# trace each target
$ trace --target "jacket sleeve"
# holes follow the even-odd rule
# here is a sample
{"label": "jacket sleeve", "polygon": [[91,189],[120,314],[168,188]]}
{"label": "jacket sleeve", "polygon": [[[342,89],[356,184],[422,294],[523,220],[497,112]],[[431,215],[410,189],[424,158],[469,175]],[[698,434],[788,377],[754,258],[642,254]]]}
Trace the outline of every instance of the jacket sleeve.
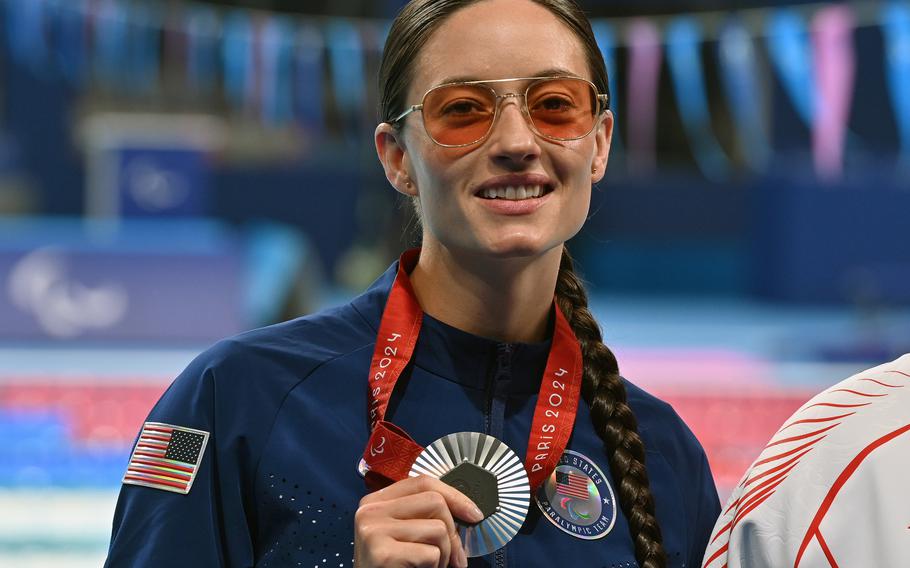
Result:
{"label": "jacket sleeve", "polygon": [[688,561],[685,566],[700,567],[715,524],[721,512],[721,506],[718,493],[707,458],[702,451],[700,471],[694,488],[698,493],[698,501],[695,520],[692,528],[693,532],[693,538]]}
{"label": "jacket sleeve", "polygon": [[246,516],[242,489],[246,484],[243,460],[236,458],[238,452],[229,450],[238,427],[229,420],[222,424],[216,423],[215,372],[207,362],[210,358],[200,356],[174,381],[149,414],[148,421],[201,430],[210,433],[198,469],[187,494],[131,484],[122,485],[114,516],[111,542],[105,567],[113,568],[130,567],[186,567],[253,566],[252,539]]}

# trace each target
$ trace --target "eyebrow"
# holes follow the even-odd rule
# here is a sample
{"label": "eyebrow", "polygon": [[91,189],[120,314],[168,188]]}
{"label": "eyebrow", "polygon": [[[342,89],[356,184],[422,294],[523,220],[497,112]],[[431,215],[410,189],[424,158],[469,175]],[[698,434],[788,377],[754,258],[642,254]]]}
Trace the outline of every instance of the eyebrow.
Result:
{"label": "eyebrow", "polygon": [[[580,77],[580,75],[561,67],[553,67],[541,71],[535,74],[525,76],[524,78],[535,78],[557,76],[565,76]],[[451,83],[455,83],[491,80],[493,79],[482,79],[476,76],[470,75],[462,75],[458,76],[452,76],[444,78],[437,84],[439,85]]]}

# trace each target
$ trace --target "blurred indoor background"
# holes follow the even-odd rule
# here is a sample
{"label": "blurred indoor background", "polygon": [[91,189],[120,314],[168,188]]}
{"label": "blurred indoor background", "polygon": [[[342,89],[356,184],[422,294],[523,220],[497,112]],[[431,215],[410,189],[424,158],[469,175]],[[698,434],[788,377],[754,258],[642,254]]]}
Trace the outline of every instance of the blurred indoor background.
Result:
{"label": "blurred indoor background", "polygon": [[[370,283],[419,234],[407,206],[387,184],[374,154],[375,74],[387,26],[403,0],[196,2],[140,0],[0,0],[0,448],[0,566],[99,566],[105,554],[115,498],[134,437],[153,402],[193,356],[219,338],[344,301]],[[595,187],[591,219],[570,246],[589,284],[596,313],[627,377],[670,401],[702,440],[724,497],[780,423],[810,395],[855,372],[910,350],[910,2],[804,3],[761,1],[586,0],[609,69],[617,130],[607,177]]]}

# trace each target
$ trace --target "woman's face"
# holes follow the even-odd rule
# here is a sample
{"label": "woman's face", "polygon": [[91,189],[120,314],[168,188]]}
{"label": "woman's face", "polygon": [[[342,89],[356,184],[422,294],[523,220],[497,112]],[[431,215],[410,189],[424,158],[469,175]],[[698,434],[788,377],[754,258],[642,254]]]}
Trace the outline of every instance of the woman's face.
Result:
{"label": "woman's face", "polygon": [[[398,133],[385,123],[377,128],[377,147],[388,177],[400,192],[418,197],[424,231],[424,246],[439,244],[454,254],[481,254],[507,257],[538,256],[558,246],[577,233],[585,221],[589,207],[591,184],[604,174],[612,127],[612,115],[604,115],[595,131],[580,140],[554,141],[535,135],[520,108],[520,97],[502,99],[499,117],[485,141],[462,149],[437,146],[424,131],[421,113],[411,113]],[[434,31],[415,62],[413,83],[409,86],[406,104],[417,104],[430,87],[457,80],[493,80],[517,77],[571,75],[591,79],[582,44],[568,27],[546,9],[527,0],[485,0],[455,12]],[[523,186],[531,189],[541,186],[540,198],[490,199],[490,190]],[[527,80],[492,84],[498,93],[524,92]]]}

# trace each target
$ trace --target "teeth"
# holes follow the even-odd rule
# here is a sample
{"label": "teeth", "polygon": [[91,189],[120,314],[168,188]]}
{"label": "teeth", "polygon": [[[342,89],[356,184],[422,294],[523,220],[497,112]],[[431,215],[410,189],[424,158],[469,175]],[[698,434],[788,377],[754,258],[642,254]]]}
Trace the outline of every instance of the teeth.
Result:
{"label": "teeth", "polygon": [[521,200],[540,197],[544,189],[539,185],[530,185],[528,186],[507,186],[503,187],[487,188],[482,191],[481,196],[488,199],[496,199]]}

